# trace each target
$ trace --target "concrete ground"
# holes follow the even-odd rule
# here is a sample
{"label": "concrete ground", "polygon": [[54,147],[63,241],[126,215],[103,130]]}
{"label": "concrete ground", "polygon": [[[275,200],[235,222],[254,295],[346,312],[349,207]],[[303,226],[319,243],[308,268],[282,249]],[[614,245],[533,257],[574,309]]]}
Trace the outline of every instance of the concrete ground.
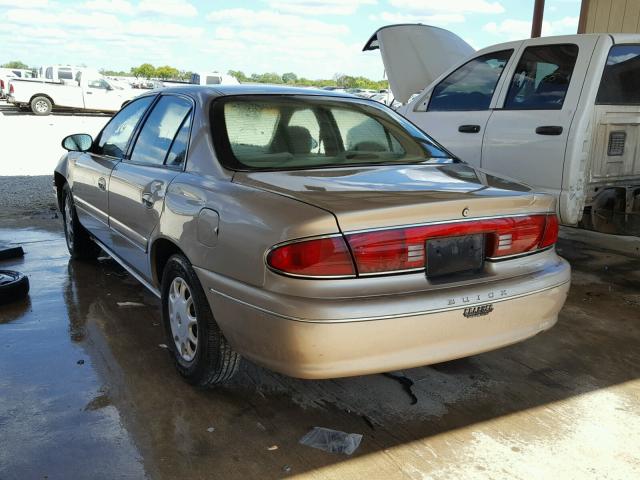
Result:
{"label": "concrete ground", "polygon": [[[209,391],[194,389],[178,378],[165,348],[157,300],[108,257],[90,264],[69,260],[50,188],[51,172],[61,153],[59,141],[65,134],[83,131],[95,134],[109,117],[62,114],[49,117],[26,116],[0,103],[0,244],[23,244],[27,255],[23,259],[0,262],[0,268],[16,268],[30,275],[30,298],[0,307],[0,480],[27,479],[244,479],[299,478],[322,479],[486,479],[640,478],[640,263],[635,242],[621,254],[608,251],[610,237],[587,238],[579,232],[564,236],[558,249],[573,265],[573,285],[557,325],[551,330],[518,345],[466,359],[384,375],[322,381],[303,381],[280,376],[246,362],[232,385]],[[298,444],[299,439],[315,425],[363,435],[361,446],[352,456],[327,453]],[[43,177],[6,177],[15,174],[39,174]]]}

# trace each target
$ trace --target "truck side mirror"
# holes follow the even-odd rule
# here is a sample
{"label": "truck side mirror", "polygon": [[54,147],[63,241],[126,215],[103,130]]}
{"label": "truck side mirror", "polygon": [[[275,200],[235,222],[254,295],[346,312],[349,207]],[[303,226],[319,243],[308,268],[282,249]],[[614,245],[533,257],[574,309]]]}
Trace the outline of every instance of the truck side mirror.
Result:
{"label": "truck side mirror", "polygon": [[63,139],[61,144],[64,149],[70,151],[86,152],[90,149],[93,143],[93,139],[91,135],[87,134],[73,134],[68,136]]}

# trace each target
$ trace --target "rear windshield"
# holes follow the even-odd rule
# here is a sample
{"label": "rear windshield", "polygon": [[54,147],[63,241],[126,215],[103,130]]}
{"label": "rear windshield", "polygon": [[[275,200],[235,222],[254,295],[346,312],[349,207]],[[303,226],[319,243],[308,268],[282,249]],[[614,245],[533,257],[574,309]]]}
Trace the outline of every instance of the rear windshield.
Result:
{"label": "rear windshield", "polygon": [[400,163],[440,163],[452,161],[452,155],[446,151],[413,125],[389,109],[371,102],[338,100],[319,97],[260,95],[256,96],[227,97],[216,101],[212,113],[212,123],[215,142],[219,157],[225,167],[237,170],[279,170]]}
{"label": "rear windshield", "polygon": [[618,45],[611,48],[603,74],[596,102],[597,104],[630,105],[636,105],[640,104],[640,45]]}

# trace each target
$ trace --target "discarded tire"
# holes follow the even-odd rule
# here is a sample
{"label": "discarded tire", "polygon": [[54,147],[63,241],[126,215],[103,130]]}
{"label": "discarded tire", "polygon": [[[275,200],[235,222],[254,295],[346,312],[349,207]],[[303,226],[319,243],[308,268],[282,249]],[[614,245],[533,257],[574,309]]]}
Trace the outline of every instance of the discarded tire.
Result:
{"label": "discarded tire", "polygon": [[29,282],[27,277],[20,272],[8,270],[0,270],[0,304],[4,304],[18,300],[26,296],[29,290]]}

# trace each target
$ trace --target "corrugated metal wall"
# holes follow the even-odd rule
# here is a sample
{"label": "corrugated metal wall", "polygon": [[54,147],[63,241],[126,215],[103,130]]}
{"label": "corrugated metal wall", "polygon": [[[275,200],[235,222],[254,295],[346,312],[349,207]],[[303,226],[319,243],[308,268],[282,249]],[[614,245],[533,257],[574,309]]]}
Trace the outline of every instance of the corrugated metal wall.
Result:
{"label": "corrugated metal wall", "polygon": [[620,32],[629,33],[640,33],[640,0],[583,0],[583,13],[586,6],[586,18],[584,22],[584,32],[579,33],[616,33]]}

